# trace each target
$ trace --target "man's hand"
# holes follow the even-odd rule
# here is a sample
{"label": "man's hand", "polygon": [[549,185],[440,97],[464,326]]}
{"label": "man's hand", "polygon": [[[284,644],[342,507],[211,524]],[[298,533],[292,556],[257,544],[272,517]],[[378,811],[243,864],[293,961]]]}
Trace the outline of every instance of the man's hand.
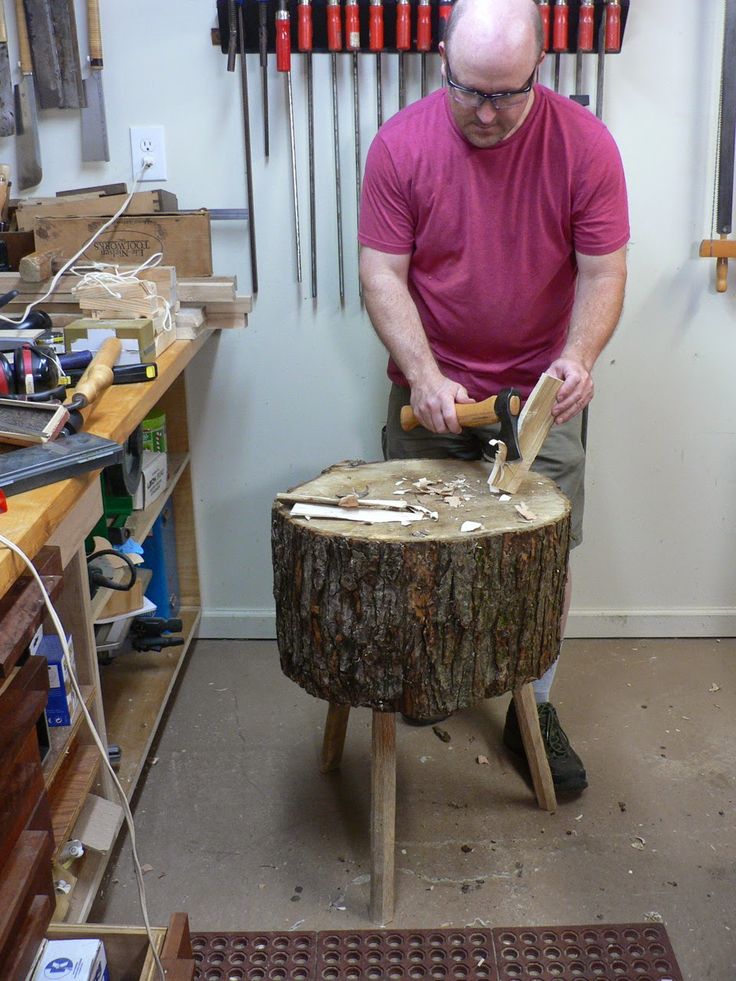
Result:
{"label": "man's hand", "polygon": [[571,358],[561,357],[551,364],[546,373],[563,380],[563,383],[558,392],[556,402],[552,409],[552,413],[556,424],[561,424],[573,418],[589,404],[594,394],[594,384],[590,373],[586,367],[580,362]]}
{"label": "man's hand", "polygon": [[464,386],[440,374],[431,381],[413,384],[411,391],[411,405],[415,415],[422,426],[435,433],[445,433],[450,432],[458,434],[463,430],[457,419],[455,403],[471,403],[476,400],[470,398]]}

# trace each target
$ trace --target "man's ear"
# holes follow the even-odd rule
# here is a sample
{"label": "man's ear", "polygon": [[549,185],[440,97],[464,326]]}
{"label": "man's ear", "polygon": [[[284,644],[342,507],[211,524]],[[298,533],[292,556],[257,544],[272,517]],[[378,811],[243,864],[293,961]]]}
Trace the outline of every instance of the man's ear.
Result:
{"label": "man's ear", "polygon": [[443,40],[438,43],[438,51],[440,55],[441,60],[441,64],[440,68],[442,77],[446,82],[446,72],[445,65],[446,53],[445,44]]}
{"label": "man's ear", "polygon": [[546,57],[546,53],[543,49],[538,60],[536,68],[536,71],[537,77],[542,64]]}

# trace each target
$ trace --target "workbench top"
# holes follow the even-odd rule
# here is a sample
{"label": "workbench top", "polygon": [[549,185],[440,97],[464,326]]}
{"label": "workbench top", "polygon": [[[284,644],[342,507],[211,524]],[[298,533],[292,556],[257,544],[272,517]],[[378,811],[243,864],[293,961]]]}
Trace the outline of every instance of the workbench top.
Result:
{"label": "workbench top", "polygon": [[[175,380],[213,334],[213,330],[205,330],[194,340],[178,340],[168,347],[158,359],[158,376],[153,382],[112,386],[85,414],[85,431],[122,443],[157,403]],[[20,547],[31,559],[51,539],[69,512],[97,479],[99,471],[90,471],[76,478],[64,480],[8,498],[8,512],[0,515],[0,532]],[[0,597],[25,570],[22,561],[6,548],[0,546]]]}

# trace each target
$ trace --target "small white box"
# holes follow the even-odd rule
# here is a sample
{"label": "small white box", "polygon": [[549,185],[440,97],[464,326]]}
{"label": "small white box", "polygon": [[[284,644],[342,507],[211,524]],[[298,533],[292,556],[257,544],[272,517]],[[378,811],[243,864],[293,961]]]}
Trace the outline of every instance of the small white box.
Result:
{"label": "small white box", "polygon": [[141,479],[133,499],[133,510],[141,510],[147,507],[163,493],[167,484],[167,454],[158,452],[143,450]]}
{"label": "small white box", "polygon": [[109,981],[109,976],[104,945],[100,939],[77,939],[73,940],[46,940],[31,981],[105,981]]}

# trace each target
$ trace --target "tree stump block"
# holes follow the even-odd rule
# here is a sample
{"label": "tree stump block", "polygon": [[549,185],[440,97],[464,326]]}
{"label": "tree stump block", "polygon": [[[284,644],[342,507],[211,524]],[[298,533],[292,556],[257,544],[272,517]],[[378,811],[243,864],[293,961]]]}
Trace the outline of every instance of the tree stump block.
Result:
{"label": "tree stump block", "polygon": [[[272,516],[272,543],[278,643],[283,672],[308,692],[331,703],[402,712],[420,718],[446,714],[484,698],[507,692],[541,676],[558,654],[569,544],[570,504],[550,480],[532,472],[525,478],[518,494],[503,502],[487,488],[488,463],[447,460],[405,460],[334,467],[295,489],[294,494],[337,499],[355,492],[364,497],[419,503],[438,513],[438,519],[402,524],[356,524],[352,522],[291,517],[289,504],[276,502]],[[476,521],[483,527],[467,534],[459,530],[465,521]],[[526,506],[526,519],[515,507],[522,501]]]}
{"label": "tree stump block", "polygon": [[[553,812],[557,804],[530,681],[542,675],[558,654],[569,546],[570,504],[549,479],[530,472],[516,495],[505,502],[488,490],[489,464],[446,460],[415,460],[336,465],[293,491],[297,497],[337,500],[349,495],[387,500],[408,500],[436,512],[437,518],[408,523],[374,524],[292,516],[290,504],[277,500],[272,512],[272,542],[278,642],[283,672],[307,691],[329,702],[321,762],[323,773],[339,767],[351,705],[373,708],[371,804],[371,918],[380,925],[392,920],[394,904],[394,845],[396,790],[395,711],[426,719],[448,713],[486,697],[512,690],[523,742],[539,806]],[[481,526],[470,532],[460,530],[468,520]]]}

